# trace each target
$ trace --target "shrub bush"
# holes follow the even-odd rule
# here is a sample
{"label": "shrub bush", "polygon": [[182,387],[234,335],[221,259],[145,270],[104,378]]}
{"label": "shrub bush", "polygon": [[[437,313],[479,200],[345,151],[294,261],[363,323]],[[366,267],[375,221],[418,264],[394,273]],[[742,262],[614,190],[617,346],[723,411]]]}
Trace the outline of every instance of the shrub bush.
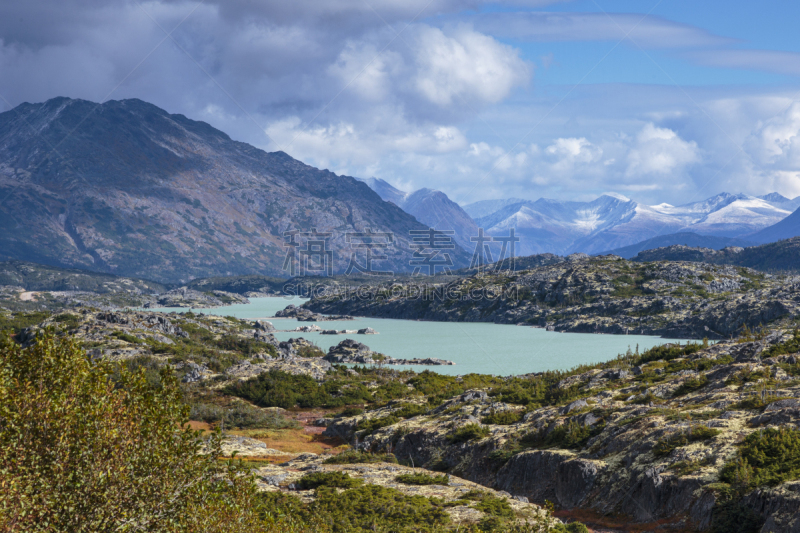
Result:
{"label": "shrub bush", "polygon": [[800,477],[800,430],[782,427],[777,429],[771,428],[757,431],[749,435],[740,446],[737,457],[722,468],[720,479],[733,485],[745,487],[756,487],[766,485],[773,486]]}
{"label": "shrub bush", "polygon": [[689,432],[680,432],[673,434],[666,438],[658,441],[653,448],[653,454],[657,457],[664,457],[668,455],[676,448],[688,445],[690,443],[708,440],[719,434],[719,430],[702,425],[698,425],[693,427]]}
{"label": "shrub bush", "polygon": [[323,461],[326,464],[352,464],[375,463],[383,462],[394,463],[398,462],[397,458],[392,454],[375,454],[358,450],[348,450],[328,458]]}
{"label": "shrub bush", "polygon": [[401,421],[399,418],[393,415],[389,415],[384,417],[368,419],[364,419],[358,422],[356,429],[358,431],[364,431],[367,435],[381,428],[390,426]]}
{"label": "shrub bush", "polygon": [[539,431],[534,431],[524,435],[520,441],[523,446],[527,446],[543,448],[551,447],[569,449],[580,449],[594,436],[600,433],[604,429],[604,424],[598,424],[594,426],[584,426],[574,421],[570,421],[555,428],[548,433],[546,427]]}
{"label": "shrub bush", "polygon": [[509,410],[502,411],[492,411],[486,416],[482,418],[481,422],[485,424],[506,425],[510,425],[519,422],[522,418],[522,412]]}
{"label": "shrub bush", "polygon": [[673,397],[681,396],[698,390],[704,387],[708,384],[708,378],[704,375],[700,375],[700,376],[689,378],[682,383],[673,393]]}
{"label": "shrub bush", "polygon": [[[34,532],[154,531],[243,532],[258,530],[274,531],[259,501],[252,475],[237,461],[219,462],[219,435],[204,443],[199,434],[188,429],[188,408],[181,403],[181,390],[174,375],[164,369],[157,389],[148,384],[142,371],[133,372],[104,361],[91,362],[71,338],[56,339],[46,334],[36,345],[23,350],[7,336],[0,338],[0,458],[0,508],[4,530]],[[203,455],[198,453],[204,444],[211,453]]]}
{"label": "shrub bush", "polygon": [[224,407],[213,404],[201,403],[191,404],[190,419],[211,424],[219,424],[224,422],[224,428],[239,429],[276,429],[299,428],[299,423],[280,414],[263,410],[238,401],[229,407]]}
{"label": "shrub bush", "polygon": [[432,476],[422,473],[410,473],[408,474],[402,474],[395,477],[395,481],[409,485],[448,485],[449,481],[448,475]]}
{"label": "shrub bush", "polygon": [[427,413],[428,411],[428,407],[421,404],[417,404],[407,403],[403,404],[401,408],[393,412],[393,415],[398,417],[405,418],[410,418]]}
{"label": "shrub bush", "polygon": [[478,424],[472,423],[460,427],[448,435],[447,438],[451,443],[455,444],[464,442],[475,439],[481,439],[489,435],[490,431],[489,428],[482,426]]}
{"label": "shrub bush", "polygon": [[347,489],[363,485],[363,480],[351,477],[346,473],[335,471],[329,472],[315,472],[304,475],[297,483],[300,488],[304,490],[314,489],[320,487],[330,487]]}

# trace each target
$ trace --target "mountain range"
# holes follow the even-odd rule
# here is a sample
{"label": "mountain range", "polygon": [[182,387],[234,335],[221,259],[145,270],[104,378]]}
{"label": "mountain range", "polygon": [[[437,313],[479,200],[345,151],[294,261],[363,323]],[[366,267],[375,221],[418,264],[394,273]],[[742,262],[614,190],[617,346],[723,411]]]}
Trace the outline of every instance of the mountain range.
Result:
{"label": "mountain range", "polygon": [[393,203],[416,218],[419,222],[438,230],[454,230],[453,240],[467,250],[472,250],[475,245],[469,238],[478,234],[478,228],[471,216],[462,209],[459,205],[448,198],[446,194],[441,191],[425,188],[410,192],[401,191],[384,180],[373,178],[361,179],[384,200]]}
{"label": "mountain range", "polygon": [[[721,193],[703,201],[674,206],[669,204],[645,205],[621,196],[604,195],[590,202],[579,202],[544,199],[528,201],[487,200],[465,206],[465,211],[475,216],[481,214],[474,222],[491,234],[506,234],[512,226],[520,237],[520,255],[547,253],[563,254],[580,253],[596,254],[631,246],[661,236],[692,233],[699,237],[692,245],[716,248],[727,239],[737,239],[724,244],[737,246],[785,238],[800,234],[800,214],[789,217],[800,205],[800,197],[791,200],[775,193],[759,197]],[[674,243],[654,243],[660,246],[680,243],[681,236]],[[764,229],[783,222],[773,230]]]}
{"label": "mountain range", "polygon": [[[163,282],[180,282],[198,277],[252,274],[287,276],[286,265],[287,249],[303,250],[314,237],[285,235],[290,231],[328,233],[326,248],[333,273],[347,269],[353,252],[360,266],[366,266],[365,251],[347,240],[347,232],[382,232],[394,234],[394,242],[376,251],[388,259],[374,262],[372,268],[400,271],[410,270],[409,231],[428,227],[354,178],[311,167],[282,152],[268,153],[232,139],[210,125],[173,114],[137,99],[97,103],[61,97],[36,104],[24,103],[0,115],[0,259],[23,260],[63,267],[76,267]],[[468,262],[468,254],[458,246],[450,253],[456,268]],[[284,246],[290,238],[297,240],[299,247]]]}

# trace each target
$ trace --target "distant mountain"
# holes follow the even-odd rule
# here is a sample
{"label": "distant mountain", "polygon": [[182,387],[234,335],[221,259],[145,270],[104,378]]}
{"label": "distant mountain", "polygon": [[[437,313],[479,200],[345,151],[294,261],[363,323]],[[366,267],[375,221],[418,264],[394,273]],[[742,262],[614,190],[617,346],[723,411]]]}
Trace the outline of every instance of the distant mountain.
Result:
{"label": "distant mountain", "polygon": [[[101,104],[66,98],[56,98],[40,104],[24,103],[0,116],[0,258],[28,260],[51,265],[76,267],[167,282],[179,282],[198,277],[252,274],[288,276],[282,269],[287,252],[285,231],[330,232],[328,248],[332,253],[332,271],[347,269],[353,249],[344,236],[349,231],[392,232],[397,242],[381,252],[390,258],[372,266],[387,270],[409,270],[409,230],[427,228],[397,206],[384,201],[366,185],[352,178],[308,166],[282,152],[268,153],[232,139],[207,124],[172,114],[140,100],[109,101]],[[469,255],[459,248],[452,253],[457,267],[469,262]]]}
{"label": "distant mountain", "polygon": [[541,199],[534,202],[525,201],[509,204],[490,214],[476,219],[476,223],[492,234],[507,233],[509,228],[514,227],[523,240],[520,244],[522,254],[553,253],[557,254],[584,253],[594,254],[626,247],[660,236],[681,233],[692,233],[710,236],[747,239],[747,235],[774,224],[788,216],[795,201],[776,194],[767,195],[768,199],[722,193],[708,199],[679,206],[664,204],[649,206],[622,197],[603,196],[591,202],[573,202]]}
{"label": "distant mountain", "polygon": [[771,271],[800,270],[800,236],[791,239],[745,248],[733,247],[716,250],[678,245],[644,251],[639,253],[633,260],[638,262],[661,261],[680,261],[703,262],[718,264],[727,264],[752,268],[764,271]]}
{"label": "distant mountain", "polygon": [[476,219],[484,217],[496,212],[505,207],[514,204],[524,203],[525,200],[517,198],[508,198],[510,199],[483,200],[469,204],[463,207],[464,210],[471,218]]}
{"label": "distant mountain", "polygon": [[746,237],[756,242],[765,243],[772,242],[784,239],[788,239],[793,237],[800,236],[800,207],[791,214],[775,224],[755,233],[751,234]]}
{"label": "distant mountain", "polygon": [[667,247],[674,245],[681,245],[689,247],[706,248],[716,250],[720,250],[727,247],[745,247],[757,245],[755,242],[725,237],[705,236],[687,232],[658,236],[633,245],[604,252],[598,255],[616,255],[627,259],[631,259],[641,252],[648,250]]}
{"label": "distant mountain", "polygon": [[470,237],[477,236],[478,232],[477,226],[470,216],[457,204],[448,198],[446,194],[440,191],[425,188],[409,193],[400,190],[383,180],[375,178],[361,179],[385,200],[393,203],[416,218],[419,222],[439,230],[455,230],[454,241],[466,250],[471,252],[476,244],[470,241]]}

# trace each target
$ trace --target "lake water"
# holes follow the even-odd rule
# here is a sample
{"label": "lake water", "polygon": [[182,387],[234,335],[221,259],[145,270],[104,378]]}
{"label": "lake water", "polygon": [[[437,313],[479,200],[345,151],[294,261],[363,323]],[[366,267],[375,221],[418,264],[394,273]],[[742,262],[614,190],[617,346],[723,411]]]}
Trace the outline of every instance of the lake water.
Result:
{"label": "lake water", "polygon": [[[347,337],[366,344],[373,350],[395,358],[436,358],[454,361],[456,366],[394,366],[390,368],[411,368],[418,371],[427,369],[444,374],[455,375],[474,373],[501,375],[522,374],[547,370],[568,369],[577,365],[607,361],[630,348],[643,350],[672,341],[652,336],[587,334],[548,332],[540,328],[484,323],[437,322],[368,318],[358,318],[348,321],[326,321],[316,324],[323,329],[354,330],[370,327],[377,331],[378,335],[321,335],[317,332],[276,332],[275,337],[282,341],[295,337],[303,337],[326,351]],[[223,316],[232,316],[242,319],[268,319],[279,331],[313,323],[290,319],[268,318],[289,304],[300,305],[307,300],[299,298],[274,297],[270,298],[250,298],[251,303],[206,309],[191,309],[196,313]],[[161,308],[149,310],[185,312],[187,308]]]}

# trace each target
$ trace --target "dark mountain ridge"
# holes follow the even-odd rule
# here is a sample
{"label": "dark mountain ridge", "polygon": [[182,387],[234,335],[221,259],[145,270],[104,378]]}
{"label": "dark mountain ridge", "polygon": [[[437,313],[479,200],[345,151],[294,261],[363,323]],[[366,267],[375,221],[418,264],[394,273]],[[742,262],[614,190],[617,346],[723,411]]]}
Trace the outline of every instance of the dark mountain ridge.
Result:
{"label": "dark mountain ridge", "polygon": [[[97,103],[58,97],[41,104],[25,103],[0,115],[0,200],[0,258],[26,260],[63,267],[75,267],[166,282],[180,282],[199,277],[254,274],[286,276],[293,274],[282,270],[286,253],[284,232],[291,230],[329,232],[328,249],[332,251],[332,272],[346,270],[353,249],[344,236],[349,231],[391,232],[395,243],[378,251],[389,259],[372,264],[382,270],[409,270],[409,231],[427,228],[395,205],[384,201],[365,184],[353,178],[310,167],[282,152],[269,153],[233,139],[207,124],[168,112],[138,99]],[[461,266],[468,257],[459,247],[452,253],[455,266]]]}

